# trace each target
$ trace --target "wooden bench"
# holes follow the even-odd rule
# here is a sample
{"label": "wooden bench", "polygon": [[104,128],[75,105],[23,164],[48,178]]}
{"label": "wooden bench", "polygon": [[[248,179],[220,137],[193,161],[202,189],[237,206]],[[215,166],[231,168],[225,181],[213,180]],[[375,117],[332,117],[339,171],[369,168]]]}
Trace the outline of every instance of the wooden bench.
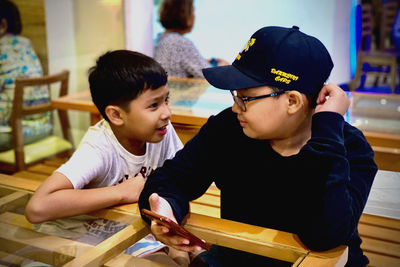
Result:
{"label": "wooden bench", "polygon": [[361,247],[368,258],[369,258],[370,262],[369,266],[400,266],[400,220],[393,219],[384,217],[366,214],[363,214],[358,225],[358,230],[363,242],[362,241]]}
{"label": "wooden bench", "polygon": [[374,158],[377,165],[380,170],[386,170],[391,171],[400,172],[400,135],[396,134],[391,134],[368,132],[363,132],[367,140],[372,147],[375,153]]}
{"label": "wooden bench", "polygon": [[[129,265],[142,266],[161,266],[161,265],[141,258],[137,258],[123,253],[126,248],[150,232],[149,228],[142,220],[138,212],[138,207],[136,203],[106,209],[91,213],[92,216],[128,223],[129,226],[97,245],[92,246],[63,238],[43,234],[34,231],[32,226],[20,212],[14,212],[25,206],[30,197],[46,176],[40,173],[35,173],[30,170],[15,174],[20,176],[12,176],[0,174],[0,257],[4,263],[17,265],[27,258],[58,266],[125,266]],[[208,242],[285,261],[292,262],[294,266],[343,266],[347,259],[347,248],[343,246],[324,252],[315,252],[310,250],[303,245],[295,234],[259,227],[218,218],[219,214],[219,190],[214,187],[210,187],[206,194],[191,203],[192,212],[184,227]],[[37,169],[43,172],[43,167]]]}

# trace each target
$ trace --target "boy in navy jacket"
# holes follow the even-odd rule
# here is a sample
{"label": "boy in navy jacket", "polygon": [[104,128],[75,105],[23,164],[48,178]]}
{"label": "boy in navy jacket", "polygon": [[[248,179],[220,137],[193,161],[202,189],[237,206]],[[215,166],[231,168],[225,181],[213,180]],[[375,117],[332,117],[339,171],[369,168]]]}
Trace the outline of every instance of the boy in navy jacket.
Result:
{"label": "boy in navy jacket", "polygon": [[[213,181],[221,191],[221,218],[296,233],[307,247],[314,250],[327,250],[343,244],[349,247],[347,266],[364,266],[369,262],[360,249],[361,240],[357,231],[358,222],[365,205],[377,170],[372,149],[361,132],[344,121],[343,117],[350,104],[344,91],[332,84],[325,84],[333,67],[331,57],[322,43],[314,37],[304,34],[295,26],[291,28],[265,27],[255,32],[231,65],[203,70],[205,78],[215,87],[231,91],[234,101],[233,107],[211,117],[194,138],[178,153],[150,176],[138,201],[141,208],[149,208],[180,223],[189,210],[189,201],[197,198],[205,192]],[[267,258],[235,251],[214,245],[211,250],[200,254],[203,261],[212,266],[266,266]],[[156,237],[163,242],[184,251],[197,251],[198,247],[188,246],[187,240],[167,233],[165,228],[153,222],[151,228]]]}

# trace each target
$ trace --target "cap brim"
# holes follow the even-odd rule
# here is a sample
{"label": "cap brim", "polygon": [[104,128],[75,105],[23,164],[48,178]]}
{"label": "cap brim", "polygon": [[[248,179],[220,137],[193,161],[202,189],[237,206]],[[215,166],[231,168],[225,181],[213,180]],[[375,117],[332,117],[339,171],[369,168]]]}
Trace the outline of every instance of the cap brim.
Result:
{"label": "cap brim", "polygon": [[206,80],[213,86],[220,89],[229,90],[235,90],[263,86],[267,84],[258,81],[244,74],[240,71],[233,65],[227,65],[229,66],[224,66],[209,68],[202,69],[203,74]]}

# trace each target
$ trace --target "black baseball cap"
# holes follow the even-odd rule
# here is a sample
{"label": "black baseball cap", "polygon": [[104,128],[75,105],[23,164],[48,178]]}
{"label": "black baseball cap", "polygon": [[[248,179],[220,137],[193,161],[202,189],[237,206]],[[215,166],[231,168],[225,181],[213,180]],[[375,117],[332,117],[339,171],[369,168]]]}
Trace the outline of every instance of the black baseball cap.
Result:
{"label": "black baseball cap", "polygon": [[235,90],[263,86],[267,86],[276,87],[283,90],[296,90],[307,95],[312,95],[319,92],[328,78],[333,67],[333,63],[329,53],[321,41],[314,37],[301,32],[297,26],[288,28],[273,26],[261,28],[253,34],[243,49],[237,56],[232,65],[202,69],[204,76],[210,84],[217,88],[228,90]]}

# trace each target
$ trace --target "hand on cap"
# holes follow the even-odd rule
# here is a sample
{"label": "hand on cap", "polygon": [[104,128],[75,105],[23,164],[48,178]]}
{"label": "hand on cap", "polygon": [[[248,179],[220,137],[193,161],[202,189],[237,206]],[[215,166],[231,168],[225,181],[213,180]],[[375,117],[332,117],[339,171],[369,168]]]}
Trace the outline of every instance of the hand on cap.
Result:
{"label": "hand on cap", "polygon": [[322,112],[335,112],[340,114],[343,116],[346,112],[350,104],[350,101],[345,92],[341,88],[334,84],[329,83],[325,85],[320,92],[317,101],[317,105],[315,109],[315,113]]}
{"label": "hand on cap", "polygon": [[[151,231],[157,239],[165,244],[174,248],[180,250],[188,252],[193,252],[201,250],[201,248],[197,246],[189,246],[190,241],[172,232],[170,232],[168,228],[158,223],[154,220],[152,220],[151,225]],[[169,218],[175,222],[177,222],[170,205],[167,200],[161,197],[157,194],[153,193],[149,198],[150,207],[152,211],[157,213],[165,217]]]}

